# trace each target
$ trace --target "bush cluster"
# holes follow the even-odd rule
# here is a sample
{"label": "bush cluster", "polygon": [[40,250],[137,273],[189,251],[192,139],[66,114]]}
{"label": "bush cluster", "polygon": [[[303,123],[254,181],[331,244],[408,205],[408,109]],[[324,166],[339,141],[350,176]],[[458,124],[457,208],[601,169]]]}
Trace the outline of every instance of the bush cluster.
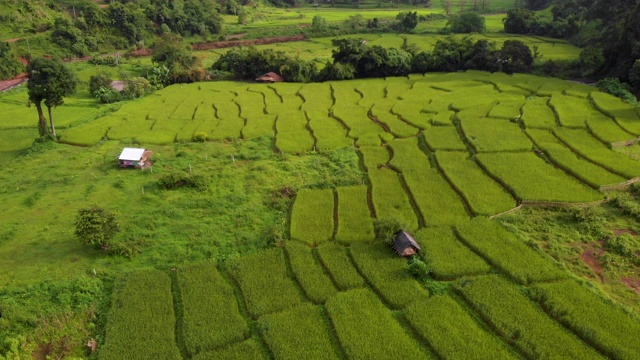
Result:
{"label": "bush cluster", "polygon": [[222,55],[210,69],[214,72],[230,73],[240,79],[254,79],[267,72],[280,73],[287,82],[299,82],[321,81],[376,77],[401,76],[417,72],[443,71],[450,72],[471,69],[489,71],[503,71],[507,73],[529,72],[534,60],[532,50],[519,40],[506,40],[500,50],[496,49],[495,43],[484,40],[472,41],[470,37],[457,38],[449,37],[438,41],[432,51],[416,52],[415,47],[405,41],[401,48],[385,48],[378,45],[368,46],[365,40],[353,38],[341,38],[332,40],[333,45],[337,47],[333,52],[333,61],[329,61],[322,70],[318,71],[314,62],[291,57],[283,52],[270,49],[260,50],[254,47],[235,48]]}
{"label": "bush cluster", "polygon": [[172,190],[184,188],[190,188],[198,190],[203,191],[207,190],[209,186],[209,181],[206,176],[199,174],[192,174],[184,172],[172,172],[162,176],[158,181],[158,186],[163,189],[168,190]]}

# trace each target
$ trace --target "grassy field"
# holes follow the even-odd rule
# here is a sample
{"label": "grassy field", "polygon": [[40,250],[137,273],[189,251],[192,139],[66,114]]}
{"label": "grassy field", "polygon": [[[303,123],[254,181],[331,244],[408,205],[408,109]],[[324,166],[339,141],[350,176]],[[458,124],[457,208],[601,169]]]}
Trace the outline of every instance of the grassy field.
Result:
{"label": "grassy field", "polygon": [[[638,161],[629,156],[638,145],[620,151],[608,148],[586,125],[580,127],[569,106],[579,103],[605,129],[622,128],[623,122],[605,113],[605,106],[632,128],[634,108],[603,97],[593,87],[533,76],[470,72],[315,84],[258,84],[215,82],[168,87],[148,97],[112,106],[99,106],[82,91],[55,110],[61,142],[32,145],[35,111],[25,106],[26,94],[21,88],[0,95],[0,111],[14,116],[0,119],[0,201],[8,210],[0,215],[0,336],[0,354],[5,355],[29,325],[33,330],[24,347],[10,351],[33,354],[51,323],[33,303],[56,284],[87,278],[105,285],[96,289],[89,280],[54,291],[62,295],[47,298],[46,305],[79,314],[72,325],[84,324],[88,330],[72,334],[80,346],[90,336],[99,340],[99,358],[118,359],[130,354],[123,350],[148,332],[149,346],[174,358],[232,358],[240,352],[252,358],[294,359],[303,353],[312,358],[393,358],[400,353],[413,358],[473,358],[472,348],[454,346],[464,341],[500,358],[555,356],[561,342],[571,356],[628,358],[635,350],[632,340],[616,341],[611,323],[592,323],[585,319],[607,315],[629,328],[639,327],[640,303],[628,284],[640,278],[634,256],[639,250],[636,193],[611,193],[609,206],[624,214],[608,233],[591,227],[589,240],[602,248],[601,267],[620,269],[601,283],[581,257],[586,235],[549,231],[543,217],[530,208],[493,220],[487,218],[527,202],[588,202],[606,197],[597,186],[637,177]],[[84,246],[74,235],[75,214],[80,208],[94,204],[115,211],[122,230],[105,251]],[[374,227],[382,220],[403,222],[420,244],[428,272],[416,274],[390,247],[375,241]],[[118,169],[114,161],[123,147],[146,147],[154,152],[152,168],[143,171]],[[608,217],[569,207],[559,219],[580,225]],[[86,294],[101,294],[91,308],[98,320],[70,300]],[[574,275],[611,293],[616,302],[603,302],[601,293],[574,282]],[[196,131],[206,131],[210,140],[199,144],[190,140]],[[170,178],[183,179],[170,191],[161,186]],[[144,360],[155,353],[150,349],[128,358]],[[189,188],[185,179],[200,179],[204,186]],[[567,107],[557,122],[553,109]],[[397,116],[398,111],[411,116],[408,122]],[[511,116],[515,109],[523,109],[523,117]],[[456,319],[455,323],[439,317],[443,313]],[[73,325],[56,332],[69,335]],[[576,290],[564,292],[564,282]]]}

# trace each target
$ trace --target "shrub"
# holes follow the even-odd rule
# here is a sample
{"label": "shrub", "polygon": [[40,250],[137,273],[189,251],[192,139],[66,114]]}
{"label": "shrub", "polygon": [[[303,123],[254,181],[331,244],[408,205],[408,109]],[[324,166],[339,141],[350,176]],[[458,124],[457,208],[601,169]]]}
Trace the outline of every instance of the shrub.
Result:
{"label": "shrub", "polygon": [[152,91],[152,87],[148,80],[142,77],[135,77],[125,81],[125,87],[123,91],[123,96],[130,99],[138,98]]}
{"label": "shrub", "polygon": [[451,32],[456,33],[482,33],[486,31],[485,18],[477,13],[473,12],[463,12],[465,13],[451,15],[447,23],[447,27]]}
{"label": "shrub", "polygon": [[162,176],[158,181],[158,186],[163,189],[168,190],[173,190],[183,188],[190,188],[195,189],[201,191],[206,191],[209,187],[209,180],[204,175],[196,174],[192,174],[184,172],[173,172]]}
{"label": "shrub", "polygon": [[91,76],[89,82],[89,90],[92,96],[97,97],[98,91],[102,88],[111,89],[112,79],[105,73],[100,73]]}
{"label": "shrub", "polygon": [[204,142],[208,140],[208,135],[206,132],[200,131],[199,132],[195,132],[192,138],[194,142]]}
{"label": "shrub", "polygon": [[396,219],[390,218],[388,219],[375,219],[373,223],[374,230],[375,236],[375,240],[382,242],[386,244],[392,244],[395,234],[402,230],[406,228],[404,224],[400,221]]}
{"label": "shrub", "polygon": [[617,97],[628,103],[634,104],[638,103],[636,97],[631,93],[630,88],[627,84],[622,83],[618,78],[605,78],[598,81],[595,85],[602,91],[608,93]]}
{"label": "shrub", "polygon": [[82,241],[87,244],[94,245],[95,247],[104,248],[108,247],[109,242],[119,230],[119,225],[116,219],[115,213],[106,210],[96,205],[89,207],[80,209],[76,217],[75,224],[75,235]]}

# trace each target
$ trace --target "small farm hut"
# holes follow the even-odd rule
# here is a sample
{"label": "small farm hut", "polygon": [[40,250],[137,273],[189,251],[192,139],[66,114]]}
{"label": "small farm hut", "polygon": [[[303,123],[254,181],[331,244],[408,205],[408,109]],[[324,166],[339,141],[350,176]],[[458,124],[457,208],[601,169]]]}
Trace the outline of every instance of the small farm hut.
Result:
{"label": "small farm hut", "polygon": [[117,91],[120,92],[124,91],[125,87],[125,83],[123,81],[115,80],[113,82],[112,80],[111,87],[112,89]]}
{"label": "small farm hut", "polygon": [[401,230],[395,234],[393,241],[393,247],[397,254],[403,257],[411,256],[422,250],[421,248],[412,236],[405,231]]}
{"label": "small farm hut", "polygon": [[124,148],[118,158],[118,163],[119,167],[124,168],[146,168],[152,164],[149,158],[153,153],[148,150],[140,148]]}
{"label": "small farm hut", "polygon": [[283,77],[273,72],[269,72],[265,74],[257,78],[256,77],[256,81],[266,83],[281,82],[285,81]]}

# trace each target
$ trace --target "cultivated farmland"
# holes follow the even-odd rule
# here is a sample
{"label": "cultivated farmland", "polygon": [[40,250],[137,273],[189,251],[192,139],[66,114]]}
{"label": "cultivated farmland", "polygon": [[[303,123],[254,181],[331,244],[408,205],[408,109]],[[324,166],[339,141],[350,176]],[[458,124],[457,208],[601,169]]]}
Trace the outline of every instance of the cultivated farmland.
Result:
{"label": "cultivated farmland", "polygon": [[[253,84],[226,82],[169,87],[110,112],[87,111],[85,115],[60,120],[61,145],[19,158],[56,176],[56,180],[40,188],[34,175],[25,175],[17,162],[7,160],[0,200],[14,210],[0,229],[0,264],[16,269],[4,279],[28,279],[32,274],[19,266],[30,260],[56,276],[95,268],[101,276],[115,269],[133,269],[115,283],[98,358],[286,359],[507,358],[602,358],[631,359],[638,351],[633,338],[640,324],[634,316],[575,281],[560,262],[490,217],[518,207],[595,202],[606,198],[600,186],[623,183],[640,175],[640,163],[611,148],[617,142],[635,139],[635,109],[583,85],[532,76],[471,72],[312,84]],[[58,257],[81,251],[99,259],[75,261],[71,257],[55,271],[45,266],[48,253],[23,254],[17,233],[35,243],[45,236],[66,245],[74,224],[56,213],[59,207],[100,201],[105,206],[121,206],[123,227],[130,229],[117,243],[143,249],[128,263],[87,250],[77,244],[47,248]],[[427,272],[417,273],[387,245],[375,240],[377,227],[386,222],[400,222],[418,241]],[[111,163],[124,144],[154,149],[156,162],[152,171],[118,171]],[[204,189],[188,188],[165,190],[158,185],[161,177],[176,173],[205,181]],[[26,141],[1,142],[0,162],[28,146]],[[32,135],[28,129],[1,124],[0,140]],[[198,131],[208,134],[203,144],[192,141]],[[144,348],[136,357],[121,349]],[[24,218],[30,229],[17,226]],[[584,108],[584,119],[574,113]]]}

